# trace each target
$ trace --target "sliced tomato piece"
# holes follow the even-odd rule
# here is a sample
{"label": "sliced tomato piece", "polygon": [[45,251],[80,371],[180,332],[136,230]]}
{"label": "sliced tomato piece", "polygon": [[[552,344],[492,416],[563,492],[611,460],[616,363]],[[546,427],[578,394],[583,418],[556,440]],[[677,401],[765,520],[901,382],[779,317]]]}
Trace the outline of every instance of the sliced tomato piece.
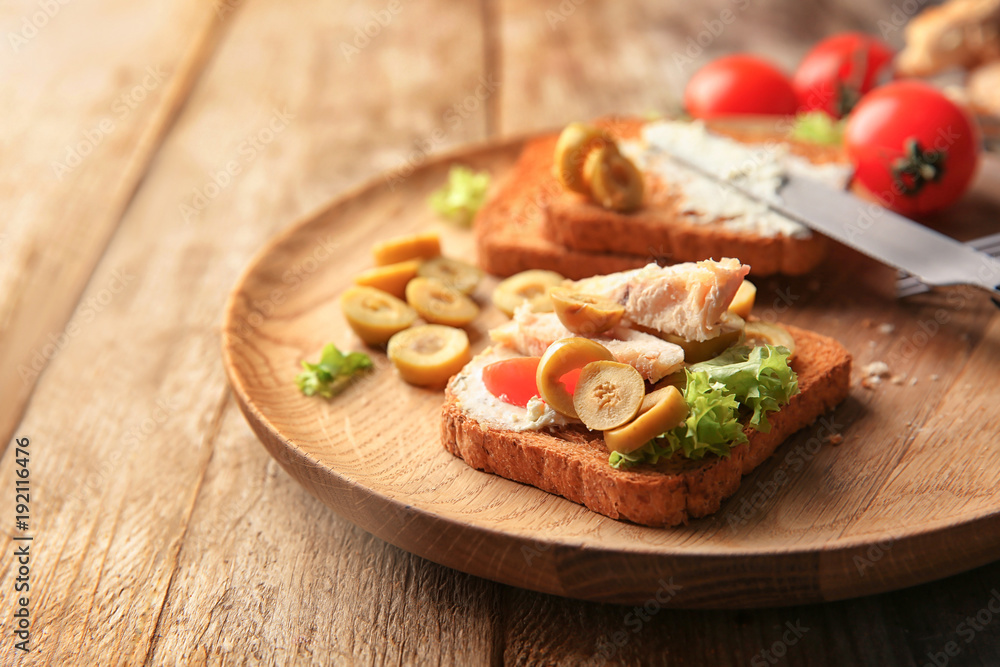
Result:
{"label": "sliced tomato piece", "polygon": [[488,391],[501,401],[524,408],[531,398],[538,395],[535,377],[541,357],[516,357],[498,361],[485,366],[482,374],[484,383]]}
{"label": "sliced tomato piece", "polygon": [[566,389],[570,394],[574,394],[578,380],[582,372],[582,368],[578,368],[569,372],[561,377],[560,380],[566,388]]}

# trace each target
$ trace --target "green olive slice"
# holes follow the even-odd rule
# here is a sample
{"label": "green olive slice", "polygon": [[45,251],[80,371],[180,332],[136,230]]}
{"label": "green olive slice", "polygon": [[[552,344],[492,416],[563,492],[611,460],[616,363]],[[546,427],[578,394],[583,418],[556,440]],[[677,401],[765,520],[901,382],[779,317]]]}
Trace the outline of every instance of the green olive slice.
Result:
{"label": "green olive slice", "polygon": [[745,323],[743,319],[730,311],[723,315],[720,331],[715,336],[704,341],[690,341],[672,334],[661,335],[664,339],[681,347],[684,351],[684,362],[691,364],[712,359],[739,342],[743,334]]}
{"label": "green olive slice", "polygon": [[406,287],[406,295],[407,301],[421,317],[431,323],[460,327],[470,324],[478,314],[479,308],[469,297],[435,278],[418,277],[411,280]]}
{"label": "green olive slice", "polygon": [[796,349],[795,339],[785,328],[779,325],[758,321],[747,323],[745,329],[745,339],[747,344],[759,346],[766,344],[774,346],[782,346],[789,350],[789,360],[794,356]]}
{"label": "green olive slice", "polygon": [[513,315],[514,310],[523,303],[529,303],[533,312],[552,312],[553,306],[548,294],[549,288],[560,285],[565,281],[564,277],[554,271],[540,270],[528,270],[511,276],[500,282],[494,291],[492,297],[494,305],[509,317]]}
{"label": "green olive slice", "polygon": [[416,386],[437,387],[443,386],[449,378],[460,371],[471,359],[469,340],[467,334],[461,329],[441,325],[431,324],[411,328],[393,335],[388,344],[387,355],[403,379],[407,382]]}
{"label": "green olive slice", "polygon": [[427,259],[435,257],[441,254],[440,239],[438,232],[422,232],[393,238],[377,243],[372,248],[373,258],[377,267],[413,259]]}
{"label": "green olive slice", "polygon": [[340,299],[342,312],[350,327],[366,344],[375,346],[385,344],[394,334],[411,326],[416,319],[417,313],[403,301],[384,291],[368,286],[353,286],[345,290]]}
{"label": "green olive slice", "polygon": [[616,326],[624,316],[624,306],[604,298],[580,293],[569,287],[550,288],[549,293],[556,315],[565,327],[574,333],[590,335],[606,331]]}
{"label": "green olive slice", "polygon": [[637,416],[630,422],[620,427],[605,431],[603,435],[609,451],[617,451],[623,453],[629,453],[643,446],[652,439],[674,428],[683,422],[688,414],[689,408],[680,391],[675,386],[668,386],[645,395]]}
{"label": "green olive slice", "polygon": [[540,361],[536,373],[536,383],[539,394],[544,401],[557,412],[571,418],[577,418],[573,396],[562,381],[563,377],[572,371],[582,368],[592,362],[602,360],[613,361],[614,357],[610,351],[602,345],[592,340],[574,337],[557,340],[549,346]]}
{"label": "green olive slice", "polygon": [[605,132],[593,126],[578,122],[569,124],[560,135],[555,148],[554,159],[554,167],[557,179],[566,188],[579,194],[590,195],[591,190],[584,175],[584,165],[591,151],[612,142]]}
{"label": "green olive slice", "polygon": [[638,412],[645,395],[645,383],[640,373],[631,365],[613,361],[602,360],[589,363],[582,369],[573,397],[573,406],[579,418],[589,429],[606,431],[620,427],[632,420]]}
{"label": "green olive slice", "polygon": [[642,205],[644,188],[642,174],[632,162],[620,153],[614,143],[595,149],[587,161],[584,177],[589,184],[592,198],[603,207],[618,212],[626,213],[636,210]]}
{"label": "green olive slice", "polygon": [[757,289],[751,282],[744,280],[735,295],[730,305],[728,310],[744,319],[748,318],[754,305]]}
{"label": "green olive slice", "polygon": [[371,268],[357,275],[354,279],[355,284],[363,286],[373,287],[389,293],[398,298],[405,298],[405,288],[409,281],[415,277],[421,264],[420,260],[407,260],[405,261]]}
{"label": "green olive slice", "polygon": [[425,261],[418,267],[417,274],[422,277],[435,278],[464,294],[469,295],[474,291],[482,278],[483,272],[477,267],[462,261],[442,256]]}

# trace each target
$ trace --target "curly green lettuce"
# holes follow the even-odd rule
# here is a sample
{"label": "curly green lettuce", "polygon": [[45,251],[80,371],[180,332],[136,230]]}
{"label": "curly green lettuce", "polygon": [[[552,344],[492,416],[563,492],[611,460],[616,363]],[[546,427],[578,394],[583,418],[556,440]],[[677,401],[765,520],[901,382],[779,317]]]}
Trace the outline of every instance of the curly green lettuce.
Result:
{"label": "curly green lettuce", "polygon": [[680,450],[686,458],[699,459],[710,453],[724,456],[728,455],[732,446],[747,441],[738,418],[739,403],[733,395],[726,392],[723,385],[711,382],[707,373],[687,371],[684,398],[689,407],[689,413],[685,421],[673,429],[652,440],[641,448],[628,454],[613,452],[608,461],[614,468],[627,467],[641,463],[658,463],[661,458],[668,458]]}
{"label": "curly green lettuce", "polygon": [[727,391],[733,394],[742,406],[754,410],[748,424],[755,429],[767,434],[770,430],[767,414],[778,410],[789,401],[792,396],[798,393],[797,376],[788,364],[789,349],[767,345],[751,348],[743,346],[731,348],[716,358],[691,366],[691,372],[706,372],[711,382],[724,384]]}
{"label": "curly green lettuce", "polygon": [[687,368],[684,398],[689,407],[688,418],[677,427],[653,439],[642,447],[628,454],[613,452],[608,459],[613,468],[625,468],[644,463],[654,464],[679,452],[686,458],[697,460],[709,455],[728,456],[734,446],[747,441],[740,415],[749,414],[748,424],[757,431],[767,432],[771,429],[766,415],[781,408],[798,392],[797,376],[788,364],[789,350],[768,345],[760,347],[736,347],[711,360]]}
{"label": "curly green lettuce", "polygon": [[333,344],[328,344],[323,348],[319,363],[302,362],[303,371],[296,376],[295,381],[302,393],[308,396],[319,395],[326,398],[332,398],[354,375],[373,369],[373,362],[367,354],[354,352],[345,355]]}
{"label": "curly green lettuce", "polygon": [[490,184],[490,175],[486,172],[475,172],[468,168],[461,166],[455,166],[450,169],[448,183],[441,188],[432,193],[429,199],[430,206],[436,213],[457,224],[464,226],[470,225],[476,213],[483,204]]}

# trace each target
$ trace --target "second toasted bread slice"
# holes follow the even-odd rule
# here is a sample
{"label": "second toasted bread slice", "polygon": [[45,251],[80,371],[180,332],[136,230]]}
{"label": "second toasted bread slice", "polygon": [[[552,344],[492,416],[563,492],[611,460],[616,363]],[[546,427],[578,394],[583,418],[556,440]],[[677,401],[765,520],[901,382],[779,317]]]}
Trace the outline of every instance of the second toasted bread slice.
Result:
{"label": "second toasted bread slice", "polygon": [[[552,172],[555,135],[529,142],[505,187],[481,212],[477,224],[481,262],[488,271],[504,276],[528,268],[549,268],[574,278],[641,266],[651,261],[666,264],[732,255],[753,266],[754,275],[806,273],[816,267],[825,255],[825,239],[807,231],[800,234],[760,234],[720,222],[693,222],[676,191],[653,179],[648,179],[647,205],[635,212],[626,214],[610,211],[560,187]],[[839,149],[790,141],[781,130],[764,126],[720,126],[712,129],[744,144],[764,144],[781,149],[817,165],[841,165],[843,157]],[[615,139],[636,142],[644,123],[634,119],[610,119],[601,123]]]}

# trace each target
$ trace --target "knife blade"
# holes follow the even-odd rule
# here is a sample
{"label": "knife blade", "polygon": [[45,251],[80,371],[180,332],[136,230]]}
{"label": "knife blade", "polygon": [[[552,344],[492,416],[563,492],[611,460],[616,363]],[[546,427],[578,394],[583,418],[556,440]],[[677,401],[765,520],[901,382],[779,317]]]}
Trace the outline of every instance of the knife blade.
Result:
{"label": "knife blade", "polygon": [[763,197],[738,182],[723,178],[694,162],[671,153],[665,155],[682,167],[730,188],[750,199],[765,204],[774,211],[855,249],[879,261],[916,276],[928,286],[969,285],[985,289],[996,298],[1000,298],[1000,262],[988,255],[872,202],[866,202],[848,192],[832,188],[828,185],[800,175],[785,172],[781,185],[774,197]]}

